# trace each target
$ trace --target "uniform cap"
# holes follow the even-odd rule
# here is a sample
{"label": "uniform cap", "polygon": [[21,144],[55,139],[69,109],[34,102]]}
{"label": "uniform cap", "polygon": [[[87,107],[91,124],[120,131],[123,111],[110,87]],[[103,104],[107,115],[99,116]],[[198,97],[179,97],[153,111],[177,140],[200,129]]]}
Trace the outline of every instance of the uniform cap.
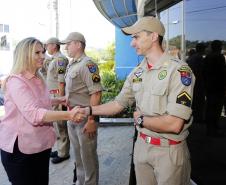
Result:
{"label": "uniform cap", "polygon": [[86,41],[84,37],[81,33],[77,32],[71,32],[66,38],[66,39],[61,41],[62,44],[64,44],[68,43],[72,41],[79,41],[84,43],[85,45]]}
{"label": "uniform cap", "polygon": [[55,37],[52,37],[48,39],[44,44],[55,44],[60,45],[60,43],[59,39]]}
{"label": "uniform cap", "polygon": [[128,35],[135,34],[142,31],[146,31],[155,32],[159,34],[160,36],[164,36],[165,32],[165,30],[164,26],[160,20],[152,16],[147,16],[139,19],[136,23],[131,26],[123,28],[122,29],[123,32]]}

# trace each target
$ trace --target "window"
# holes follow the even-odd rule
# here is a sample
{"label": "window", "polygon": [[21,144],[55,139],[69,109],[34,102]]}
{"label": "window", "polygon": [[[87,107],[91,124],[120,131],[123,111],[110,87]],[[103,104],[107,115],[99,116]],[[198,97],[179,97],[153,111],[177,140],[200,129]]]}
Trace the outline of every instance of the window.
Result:
{"label": "window", "polygon": [[3,24],[0,24],[0,32],[3,32]]}
{"label": "window", "polygon": [[9,33],[9,25],[6,25],[5,23],[4,28],[4,32]]}
{"label": "window", "polygon": [[168,9],[165,10],[160,13],[161,20],[163,23],[165,27],[166,31],[165,37],[166,41],[166,46],[165,46],[168,50],[170,54],[178,58],[183,59],[184,55],[184,43],[183,38],[182,36],[184,35],[182,27],[184,23],[183,22],[182,12],[183,8],[183,4],[181,3],[182,2],[178,3]]}

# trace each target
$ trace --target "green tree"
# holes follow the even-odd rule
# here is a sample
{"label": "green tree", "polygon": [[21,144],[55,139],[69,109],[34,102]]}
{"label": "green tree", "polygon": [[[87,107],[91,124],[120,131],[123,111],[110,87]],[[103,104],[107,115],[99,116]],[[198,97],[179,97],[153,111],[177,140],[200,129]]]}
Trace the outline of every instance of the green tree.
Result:
{"label": "green tree", "polygon": [[[115,99],[116,96],[118,95],[122,88],[125,80],[121,80],[117,78],[117,76],[115,72],[115,59],[114,61],[115,55],[115,42],[111,43],[104,49],[103,50],[91,49],[87,51],[87,55],[93,58],[94,60],[98,65],[100,72],[102,85],[104,89],[102,96],[101,103],[106,103]],[[134,110],[134,106],[131,106],[126,109],[121,113],[114,116],[115,117],[131,117]]]}
{"label": "green tree", "polygon": [[172,46],[176,46],[176,48],[180,49],[181,45],[181,35],[179,35],[175,37],[170,39],[169,41],[169,45]]}

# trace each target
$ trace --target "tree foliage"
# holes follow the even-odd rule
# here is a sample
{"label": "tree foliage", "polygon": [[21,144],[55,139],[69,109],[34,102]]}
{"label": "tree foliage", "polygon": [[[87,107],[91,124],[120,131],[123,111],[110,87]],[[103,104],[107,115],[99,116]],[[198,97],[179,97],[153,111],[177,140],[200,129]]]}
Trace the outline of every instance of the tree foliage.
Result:
{"label": "tree foliage", "polygon": [[[115,98],[120,92],[123,86],[125,80],[118,79],[116,74],[115,71],[115,59],[114,61],[115,55],[115,43],[110,43],[106,48],[102,50],[98,50],[94,49],[87,51],[87,55],[93,58],[94,60],[98,65],[100,72],[101,78],[101,82],[104,89],[102,94],[101,103],[106,103],[110,101],[113,101]],[[118,114],[113,117],[131,117],[134,110],[134,106],[130,107],[129,107],[119,114]]]}

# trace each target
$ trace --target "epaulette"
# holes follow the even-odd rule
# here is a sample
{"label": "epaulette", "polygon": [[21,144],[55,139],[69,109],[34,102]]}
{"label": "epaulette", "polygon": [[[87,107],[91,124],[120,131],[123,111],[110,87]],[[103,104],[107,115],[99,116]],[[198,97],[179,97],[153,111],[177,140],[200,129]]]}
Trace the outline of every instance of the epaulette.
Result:
{"label": "epaulette", "polygon": [[180,59],[173,58],[169,60],[179,63],[180,61]]}

